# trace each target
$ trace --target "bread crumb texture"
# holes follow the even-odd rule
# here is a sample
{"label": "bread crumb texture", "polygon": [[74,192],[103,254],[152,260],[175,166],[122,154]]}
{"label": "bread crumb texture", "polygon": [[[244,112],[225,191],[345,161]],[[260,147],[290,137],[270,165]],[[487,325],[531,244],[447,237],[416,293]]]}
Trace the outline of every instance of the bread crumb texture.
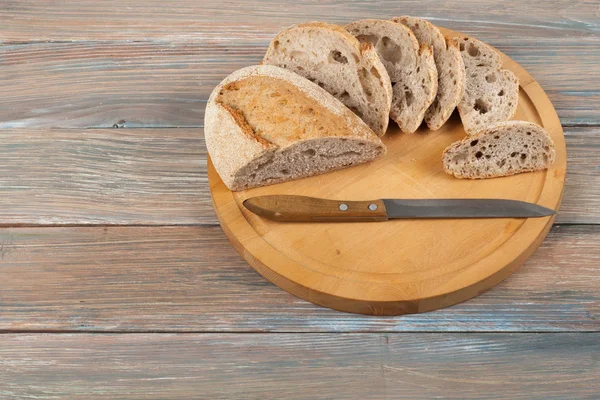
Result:
{"label": "bread crumb texture", "polygon": [[543,128],[535,124],[522,121],[512,121],[497,124],[482,132],[476,136],[468,137],[451,145],[443,153],[443,164],[446,172],[459,178],[480,179],[514,175],[520,173],[545,169],[549,167],[555,160],[555,149],[552,140]]}

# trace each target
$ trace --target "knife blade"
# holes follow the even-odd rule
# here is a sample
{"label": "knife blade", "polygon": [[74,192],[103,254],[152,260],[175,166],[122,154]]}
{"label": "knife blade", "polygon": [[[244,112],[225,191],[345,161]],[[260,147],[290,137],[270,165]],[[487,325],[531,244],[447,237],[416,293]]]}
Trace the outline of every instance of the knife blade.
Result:
{"label": "knife blade", "polygon": [[554,210],[535,204],[521,201],[504,199],[381,199],[369,201],[348,201],[324,199],[304,196],[290,195],[269,195],[249,198],[243,202],[244,207],[260,217],[282,222],[355,222],[384,221],[390,219],[421,219],[486,218],[534,218],[550,216],[556,214]]}

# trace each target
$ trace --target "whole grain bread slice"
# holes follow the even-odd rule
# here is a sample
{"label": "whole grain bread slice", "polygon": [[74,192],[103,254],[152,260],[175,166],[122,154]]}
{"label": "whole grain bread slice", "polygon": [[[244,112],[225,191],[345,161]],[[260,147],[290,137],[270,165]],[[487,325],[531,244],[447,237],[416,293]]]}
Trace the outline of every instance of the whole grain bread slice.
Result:
{"label": "whole grain bread slice", "polygon": [[479,131],[483,130],[496,123],[510,120],[514,115],[518,106],[519,83],[518,78],[511,71],[501,68],[502,64],[499,54],[493,49],[484,43],[476,39],[465,37],[453,39],[460,49],[464,61],[466,77],[463,97],[458,105],[459,112],[466,132],[470,135],[475,135]]}
{"label": "whole grain bread slice", "polygon": [[391,83],[387,73],[376,52],[371,46],[361,45],[359,41],[338,25],[315,22],[292,26],[278,33],[270,44],[262,64],[274,65],[288,69],[316,83],[338,99],[360,117],[378,135],[384,135],[388,127],[392,93]]}
{"label": "whole grain bread slice", "polygon": [[522,121],[509,121],[495,124],[482,131],[476,136],[472,136],[456,142],[447,147],[443,154],[443,164],[446,172],[459,178],[479,179],[506,176],[548,168],[555,161],[555,149],[551,138],[542,127],[533,123]]}
{"label": "whole grain bread slice", "polygon": [[385,153],[385,146],[366,124],[339,101],[317,85],[287,70],[273,66],[262,65],[243,68],[233,73],[222,81],[213,91],[207,104],[205,120],[205,140],[213,165],[227,187],[235,191],[306,177],[369,161]]}
{"label": "whole grain bread slice", "polygon": [[424,119],[431,130],[438,130],[447,121],[462,98],[465,73],[465,66],[458,45],[450,38],[446,38],[435,25],[424,19],[408,16],[394,17],[392,20],[409,27],[421,45],[425,44],[432,47],[438,77],[437,94],[433,102],[425,114]]}
{"label": "whole grain bread slice", "polygon": [[368,19],[354,22],[346,26],[346,29],[362,43],[372,45],[377,51],[391,79],[393,95],[390,116],[399,126],[403,132],[410,133],[415,132],[422,123],[425,113],[434,100],[437,90],[437,73],[431,47],[425,44],[420,46],[412,32],[405,26],[392,21]]}

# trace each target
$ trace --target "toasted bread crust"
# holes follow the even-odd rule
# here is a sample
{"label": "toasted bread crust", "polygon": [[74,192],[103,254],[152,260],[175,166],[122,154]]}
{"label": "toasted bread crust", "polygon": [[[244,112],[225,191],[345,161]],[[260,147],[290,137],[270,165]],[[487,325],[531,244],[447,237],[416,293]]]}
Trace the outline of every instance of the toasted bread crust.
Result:
{"label": "toasted bread crust", "polygon": [[236,124],[240,127],[241,131],[250,139],[255,141],[266,149],[267,149],[273,146],[269,141],[256,134],[246,120],[241,112],[230,107],[221,101],[217,100],[217,104],[228,112],[234,120]]}
{"label": "toasted bread crust", "polygon": [[[283,67],[319,84],[363,119],[377,135],[385,134],[389,121],[389,112],[391,104],[392,92],[390,79],[375,50],[368,46],[362,46],[358,40],[345,30],[337,25],[319,22],[311,22],[291,26],[281,31],[271,42],[262,63]],[[315,46],[321,48],[315,51]]]}

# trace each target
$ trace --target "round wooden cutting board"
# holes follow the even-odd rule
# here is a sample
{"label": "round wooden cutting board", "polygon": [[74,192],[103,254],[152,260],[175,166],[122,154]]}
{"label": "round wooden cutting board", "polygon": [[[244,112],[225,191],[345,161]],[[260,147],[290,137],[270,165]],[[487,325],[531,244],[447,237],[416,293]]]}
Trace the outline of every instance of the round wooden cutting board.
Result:
{"label": "round wooden cutting board", "polygon": [[[566,150],[563,132],[556,112],[540,85],[519,65],[502,53],[504,67],[514,72],[520,79],[519,105],[514,119],[534,122],[546,128],[555,143],[557,155],[554,165],[545,171],[487,180],[461,180],[444,173],[441,160],[442,151],[451,143],[466,136],[459,118],[455,115],[438,131],[432,132],[423,127],[415,134],[402,134],[393,122],[384,140],[389,153],[374,162],[318,176],[240,192],[231,192],[224,185],[209,160],[208,174],[215,210],[224,231],[236,249],[249,264],[270,281],[296,296],[326,307],[349,312],[380,315],[393,315],[429,311],[461,302],[489,289],[504,279],[526,260],[543,241],[553,222],[553,217],[530,219],[430,220],[392,220],[384,222],[350,223],[279,223],[261,218],[244,209],[242,202],[249,197],[274,194],[292,194],[342,200],[367,200],[383,198],[500,198],[527,201],[557,210],[560,204],[566,174]],[[463,36],[456,32],[441,29],[448,36]]]}

